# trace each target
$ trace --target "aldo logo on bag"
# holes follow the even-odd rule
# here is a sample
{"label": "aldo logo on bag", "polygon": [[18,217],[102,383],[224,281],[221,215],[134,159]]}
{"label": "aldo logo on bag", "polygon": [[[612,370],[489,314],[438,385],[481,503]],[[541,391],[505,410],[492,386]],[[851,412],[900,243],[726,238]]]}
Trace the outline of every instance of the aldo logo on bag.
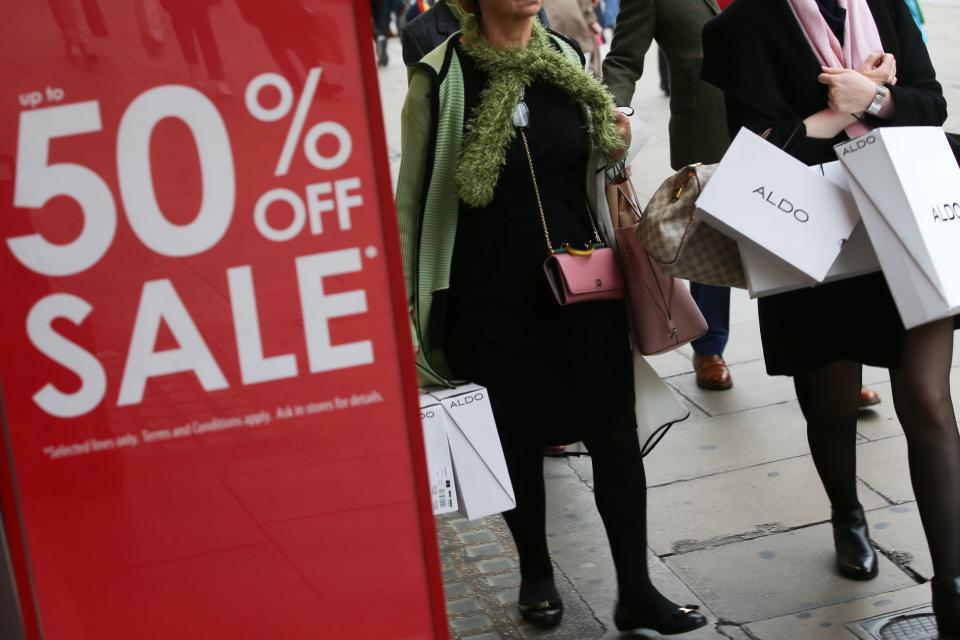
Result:
{"label": "aldo logo on bag", "polygon": [[781,197],[778,203],[773,202],[775,197],[774,190],[761,186],[751,192],[757,194],[767,203],[775,207],[780,211],[792,215],[794,219],[801,223],[805,223],[810,220],[810,216],[805,210],[795,207],[791,201]]}
{"label": "aldo logo on bag", "polygon": [[954,202],[953,204],[945,203],[942,205],[934,205],[932,209],[934,222],[945,222],[960,219],[960,203]]}
{"label": "aldo logo on bag", "polygon": [[868,135],[867,137],[858,139],[843,147],[841,155],[842,156],[859,151],[870,145],[874,144],[876,141],[876,136],[872,135]]}
{"label": "aldo logo on bag", "polygon": [[478,402],[482,402],[485,397],[484,393],[480,391],[473,394],[461,396],[451,400],[449,407],[463,407]]}

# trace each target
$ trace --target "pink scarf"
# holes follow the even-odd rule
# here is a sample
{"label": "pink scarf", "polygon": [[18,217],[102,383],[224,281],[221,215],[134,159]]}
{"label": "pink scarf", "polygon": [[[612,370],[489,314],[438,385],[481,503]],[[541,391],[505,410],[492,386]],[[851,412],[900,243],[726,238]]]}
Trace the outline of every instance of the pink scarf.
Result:
{"label": "pink scarf", "polygon": [[[839,5],[846,9],[845,39],[842,46],[823,16],[816,0],[787,0],[808,42],[821,64],[828,67],[858,69],[872,52],[884,49],[875,22],[866,0],[839,0]],[[850,137],[855,137],[869,131],[868,127],[859,121],[845,129]]]}

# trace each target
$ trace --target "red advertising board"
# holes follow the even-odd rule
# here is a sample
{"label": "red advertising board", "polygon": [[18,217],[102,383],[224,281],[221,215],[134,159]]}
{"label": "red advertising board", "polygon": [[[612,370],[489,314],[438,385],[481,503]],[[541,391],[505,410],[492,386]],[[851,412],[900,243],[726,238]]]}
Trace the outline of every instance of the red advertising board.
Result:
{"label": "red advertising board", "polygon": [[2,509],[29,638],[61,639],[444,638],[446,629],[416,404],[416,393],[372,44],[369,5],[353,0],[4,0],[0,7],[0,270],[4,300],[0,313],[0,373],[3,404]]}

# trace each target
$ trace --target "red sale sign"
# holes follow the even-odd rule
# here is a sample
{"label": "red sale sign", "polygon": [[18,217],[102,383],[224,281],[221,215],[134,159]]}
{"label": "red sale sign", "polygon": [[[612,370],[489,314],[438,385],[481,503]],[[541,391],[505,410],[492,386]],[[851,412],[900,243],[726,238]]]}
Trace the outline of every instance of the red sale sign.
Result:
{"label": "red sale sign", "polygon": [[0,363],[5,433],[0,500],[28,637],[52,640],[180,638],[444,638],[446,629],[416,404],[416,394],[367,3],[346,0],[5,0],[0,9],[0,234],[4,303],[0,309]]}

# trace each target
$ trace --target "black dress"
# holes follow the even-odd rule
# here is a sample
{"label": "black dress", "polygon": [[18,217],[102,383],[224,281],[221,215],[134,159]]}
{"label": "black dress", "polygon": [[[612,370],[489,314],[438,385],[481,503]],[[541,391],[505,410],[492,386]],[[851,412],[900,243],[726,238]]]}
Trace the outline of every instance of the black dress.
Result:
{"label": "black dress", "polygon": [[[734,136],[742,126],[759,133],[773,127],[769,140],[808,165],[836,161],[833,145],[848,138],[844,132],[831,140],[808,138],[802,120],[827,105],[827,88],[816,81],[821,68],[786,0],[738,0],[704,28],[703,79],[725,91],[729,129]],[[872,366],[897,367],[900,361],[905,330],[883,274],[878,273],[762,298],[758,302],[762,343],[767,370],[772,375],[792,375],[833,362],[848,359]],[[885,51],[896,56],[899,83],[890,89],[896,103],[896,116],[892,121],[870,120],[870,126],[903,126],[942,125],[946,117],[946,105],[921,35],[902,0],[868,0]]]}
{"label": "black dress", "polygon": [[[568,444],[612,429],[636,429],[632,363],[625,310],[622,301],[606,301],[559,306],[551,292],[542,267],[548,251],[527,160],[519,135],[507,151],[506,160],[492,203],[479,209],[461,205],[452,264],[444,348],[454,374],[487,387],[502,440],[540,444]],[[586,206],[586,164],[588,160],[588,135],[579,109],[561,89],[543,83],[527,87],[525,99],[531,115],[527,135],[553,245],[567,242],[580,247],[593,236]],[[460,50],[466,93],[466,115],[475,107],[487,79]]]}

